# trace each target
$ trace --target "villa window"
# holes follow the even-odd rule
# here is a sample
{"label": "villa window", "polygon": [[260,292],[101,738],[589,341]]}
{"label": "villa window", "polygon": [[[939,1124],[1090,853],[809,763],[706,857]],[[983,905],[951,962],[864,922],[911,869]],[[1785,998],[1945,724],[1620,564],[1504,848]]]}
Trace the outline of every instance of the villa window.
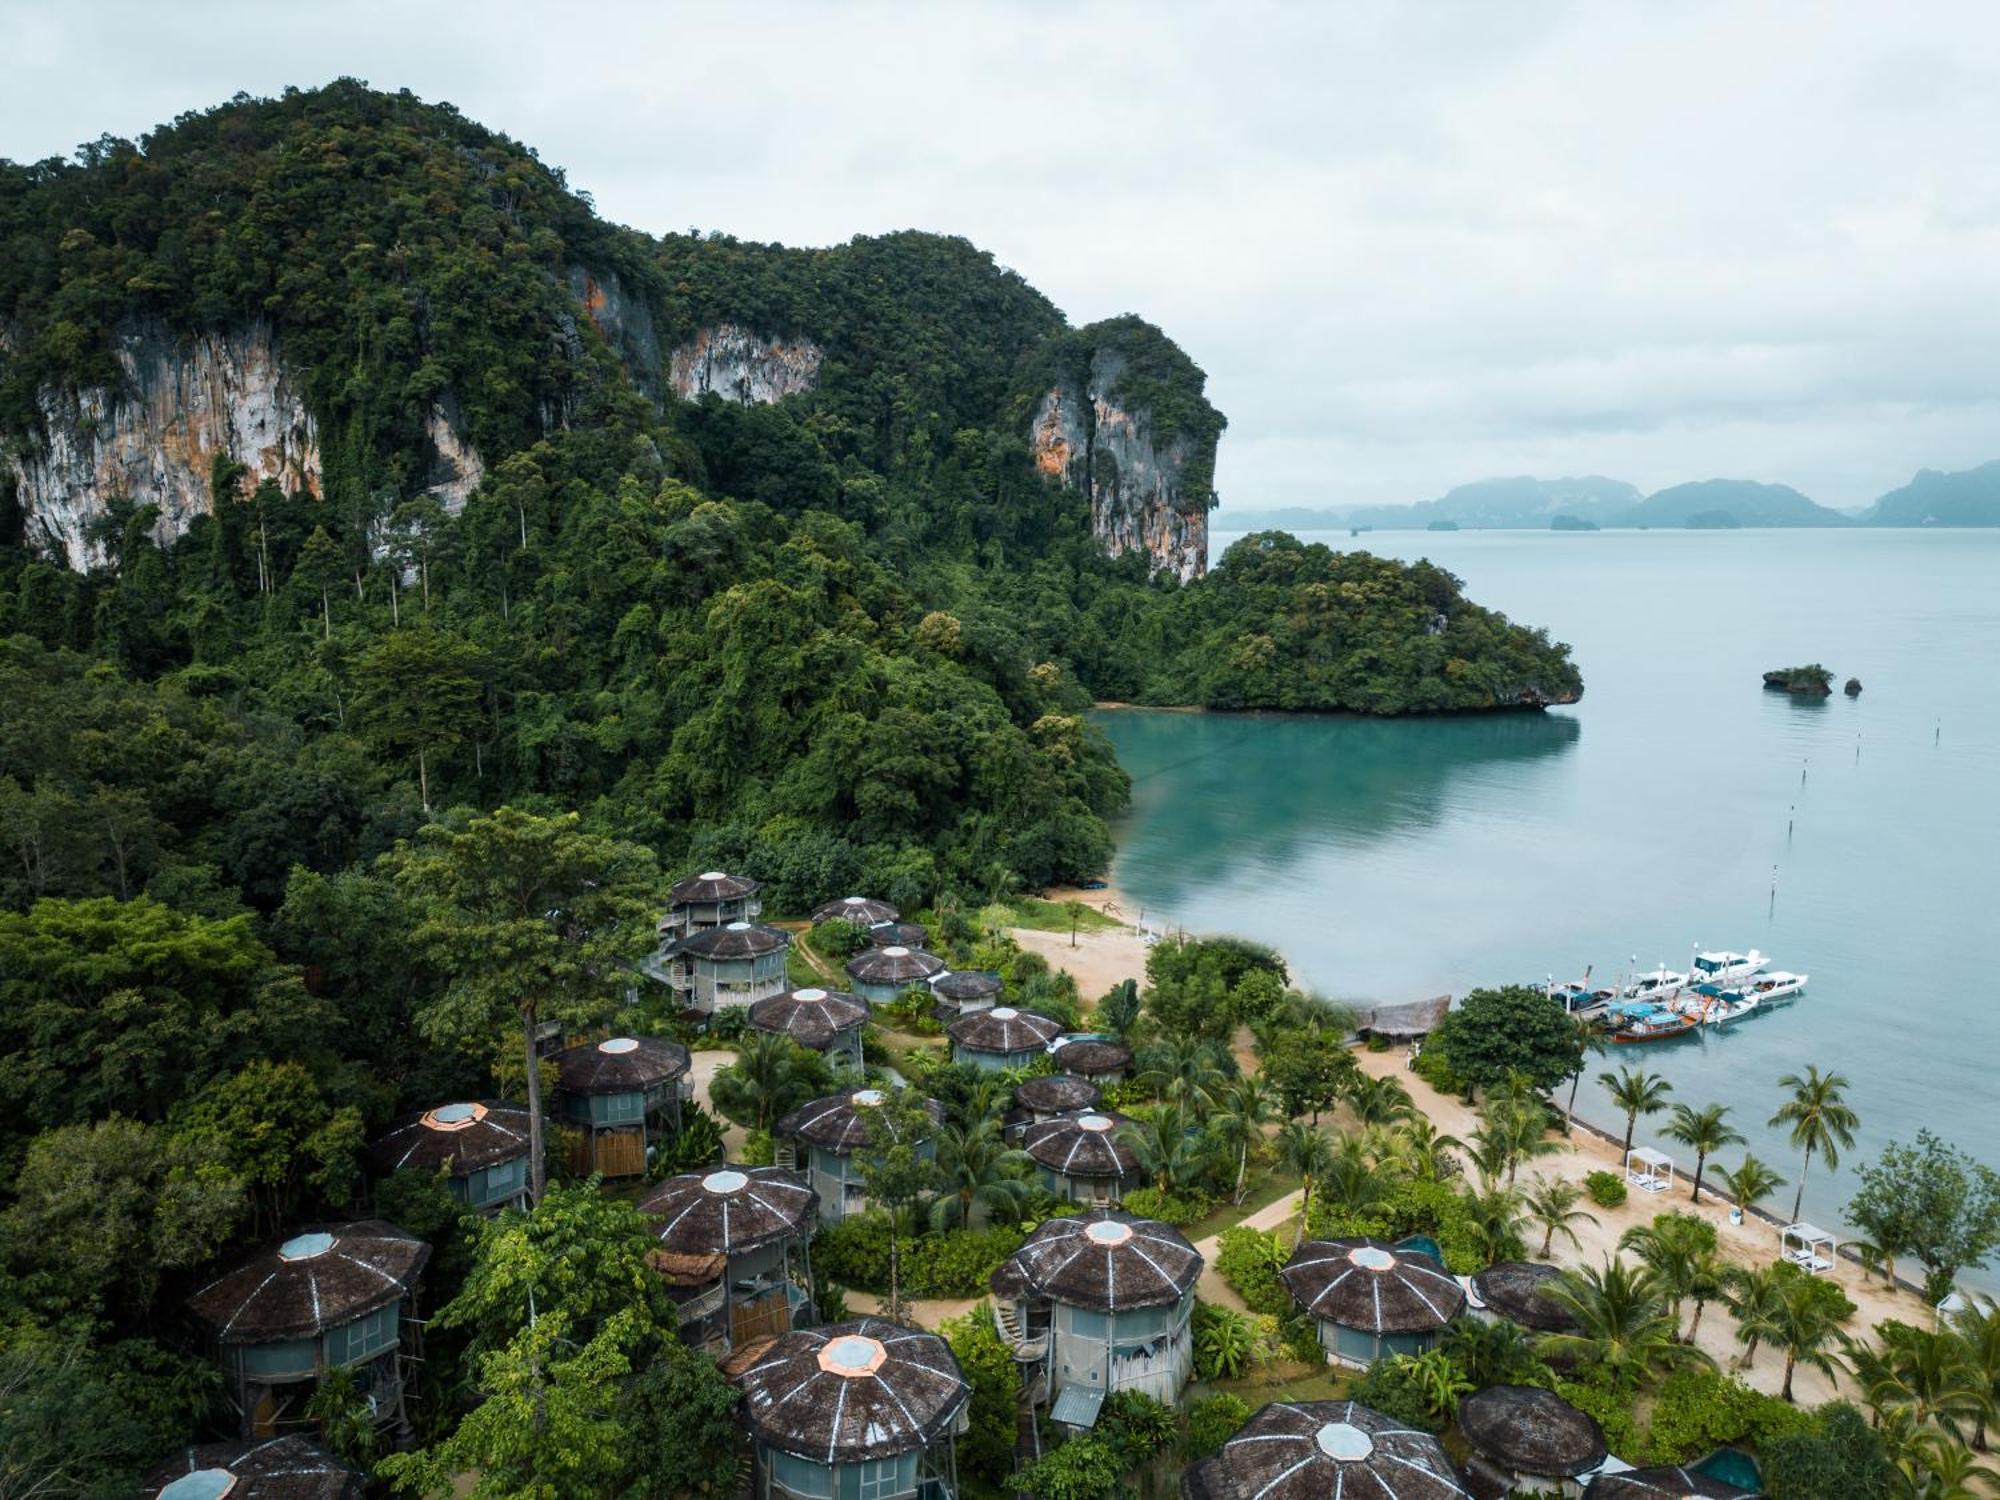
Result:
{"label": "villa window", "polygon": [[833,1469],[777,1450],[770,1450],[771,1472],[774,1482],[790,1494],[808,1500],[831,1500],[833,1493]]}

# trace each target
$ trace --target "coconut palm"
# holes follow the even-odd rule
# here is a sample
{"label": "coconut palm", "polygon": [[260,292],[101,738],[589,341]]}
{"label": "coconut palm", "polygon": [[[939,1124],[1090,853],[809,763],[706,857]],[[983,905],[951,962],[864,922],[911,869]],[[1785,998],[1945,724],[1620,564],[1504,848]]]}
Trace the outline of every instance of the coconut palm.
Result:
{"label": "coconut palm", "polygon": [[1844,1100],[1848,1080],[1839,1073],[1821,1074],[1816,1066],[1809,1066],[1804,1075],[1788,1074],[1779,1080],[1780,1087],[1791,1090],[1791,1096],[1770,1119],[1769,1125],[1789,1127],[1791,1145],[1803,1149],[1803,1166],[1791,1216],[1798,1218],[1812,1158],[1817,1151],[1831,1169],[1838,1166],[1840,1149],[1851,1147],[1859,1118]]}
{"label": "coconut palm", "polygon": [[1473,1136],[1475,1160],[1484,1175],[1495,1176],[1504,1168],[1506,1184],[1512,1187],[1521,1162],[1531,1157],[1545,1155],[1560,1149],[1558,1142],[1547,1139],[1547,1113],[1538,1096],[1531,1093],[1494,1096],[1488,1103],[1482,1127]]}
{"label": "coconut palm", "polygon": [[1295,1236],[1295,1247],[1303,1237],[1304,1228],[1309,1216],[1314,1185],[1333,1164],[1335,1150],[1326,1134],[1305,1122],[1293,1119],[1281,1125],[1274,1139],[1279,1168],[1301,1177],[1303,1190],[1299,1233]]}
{"label": "coconut palm", "polygon": [[1584,1267],[1571,1270],[1547,1284],[1546,1295],[1570,1312],[1580,1326],[1577,1332],[1544,1335],[1538,1346],[1542,1356],[1602,1370],[1616,1389],[1631,1389],[1662,1369],[1711,1363],[1705,1354],[1675,1338],[1675,1323],[1653,1273],[1612,1258],[1600,1268]]}
{"label": "coconut palm", "polygon": [[1392,1355],[1386,1366],[1413,1390],[1424,1403],[1429,1414],[1440,1421],[1450,1416],[1456,1409],[1460,1397],[1476,1389],[1456,1361],[1439,1349],[1433,1348],[1420,1353]]}
{"label": "coconut palm", "polygon": [[1491,1186],[1482,1192],[1464,1194],[1465,1232],[1487,1264],[1519,1259],[1526,1253],[1519,1231],[1523,1202],[1521,1193],[1503,1186]]}
{"label": "coconut palm", "polygon": [[1917,1500],[1987,1500],[2000,1490],[2000,1474],[1978,1461],[1977,1455],[1948,1433],[1934,1428],[1922,1429],[1900,1412],[1880,1422],[1878,1430],[1885,1453],[1889,1455],[1901,1485],[1895,1493]]}
{"label": "coconut palm", "polygon": [[1358,1071],[1345,1088],[1345,1100],[1356,1122],[1363,1127],[1391,1124],[1411,1118],[1416,1111],[1408,1089],[1394,1076],[1375,1077]]}
{"label": "coconut palm", "polygon": [[1520,1325],[1504,1318],[1489,1320],[1473,1317],[1454,1318],[1440,1333],[1437,1348],[1447,1354],[1478,1390],[1498,1384],[1543,1384],[1547,1378],[1547,1369],[1535,1351],[1535,1336]]}
{"label": "coconut palm", "polygon": [[1699,1295],[1703,1302],[1716,1293],[1715,1228],[1705,1220],[1681,1212],[1658,1215],[1651,1224],[1628,1229],[1620,1238],[1619,1249],[1633,1254],[1652,1274],[1667,1303],[1678,1336],[1680,1306],[1686,1298]]}
{"label": "coconut palm", "polygon": [[1718,1169],[1717,1178],[1744,1214],[1750,1213],[1763,1198],[1784,1185],[1785,1178],[1753,1154],[1746,1153],[1741,1165],[1734,1170]]}
{"label": "coconut palm", "polygon": [[1031,1195],[1026,1177],[1033,1164],[1025,1151],[1007,1146],[997,1120],[988,1117],[969,1126],[945,1125],[936,1132],[937,1166],[942,1179],[942,1193],[930,1204],[929,1217],[933,1229],[970,1228],[999,1221],[1017,1222]]}
{"label": "coconut palm", "polygon": [[1397,1128],[1391,1142],[1390,1158],[1413,1176],[1426,1181],[1439,1181],[1456,1173],[1460,1167],[1452,1152],[1463,1149],[1464,1143],[1448,1133],[1443,1132],[1426,1116],[1419,1113]]}
{"label": "coconut palm", "polygon": [[1710,1154],[1726,1146],[1744,1143],[1745,1137],[1727,1122],[1728,1105],[1710,1104],[1697,1109],[1685,1104],[1676,1104],[1661,1134],[1695,1151],[1696,1159],[1690,1201],[1698,1203],[1706,1162]]}
{"label": "coconut palm", "polygon": [[1607,1070],[1599,1074],[1598,1080],[1606,1089],[1612,1100],[1625,1114],[1627,1124],[1622,1151],[1630,1152],[1638,1118],[1642,1115],[1650,1116],[1665,1107],[1667,1097],[1672,1091],[1672,1085],[1662,1077],[1649,1073],[1642,1068],[1626,1067],[1615,1074]]}
{"label": "coconut palm", "polygon": [[1241,1203],[1247,1172],[1248,1151],[1261,1137],[1262,1127],[1276,1118],[1278,1113],[1275,1097],[1258,1076],[1244,1075],[1232,1080],[1219,1101],[1217,1110],[1206,1121],[1207,1132],[1218,1147],[1235,1153],[1237,1158],[1233,1199]]}
{"label": "coconut palm", "polygon": [[1208,1144],[1196,1128],[1192,1116],[1178,1104],[1170,1102],[1157,1105],[1150,1118],[1129,1122],[1119,1127],[1119,1140],[1130,1148],[1153,1187],[1168,1193],[1192,1184],[1205,1169],[1210,1158]]}
{"label": "coconut palm", "polygon": [[1903,1414],[1916,1428],[1940,1427],[1956,1437],[1979,1420],[1988,1394],[1970,1363],[1963,1342],[1950,1330],[1930,1331],[1892,1322],[1880,1325],[1878,1346],[1842,1336],[1846,1360],[1869,1406],[1880,1416]]}
{"label": "coconut palm", "polygon": [[1334,1145],[1331,1158],[1321,1173],[1318,1185],[1321,1202],[1350,1217],[1363,1216],[1380,1204],[1386,1194],[1387,1185],[1379,1168],[1370,1156],[1363,1139],[1346,1135]]}
{"label": "coconut palm", "polygon": [[1984,1390],[1985,1398],[1976,1421],[1972,1444],[1975,1449],[1985,1451],[1988,1422],[2000,1404],[2000,1304],[1989,1298],[1973,1297],[1967,1306],[1952,1315],[1949,1326],[1963,1347],[1967,1364]]}
{"label": "coconut palm", "polygon": [[813,1056],[785,1034],[757,1032],[744,1038],[735,1062],[717,1072],[710,1084],[710,1098],[715,1108],[731,1120],[750,1129],[767,1130],[777,1117],[810,1099],[819,1082]]}
{"label": "coconut palm", "polygon": [[1151,1091],[1155,1099],[1208,1110],[1234,1070],[1228,1055],[1217,1043],[1190,1036],[1169,1038],[1145,1052],[1136,1082]]}
{"label": "coconut palm", "polygon": [[1538,1174],[1523,1196],[1523,1202],[1528,1218],[1546,1231],[1538,1255],[1545,1260],[1549,1256],[1554,1238],[1559,1232],[1574,1246],[1580,1248],[1580,1240],[1573,1226],[1577,1222],[1598,1222],[1594,1214],[1578,1206],[1584,1197],[1581,1185],[1564,1178],[1549,1178]]}
{"label": "coconut palm", "polygon": [[1737,1322],[1736,1341],[1746,1346],[1739,1367],[1751,1368],[1759,1344],[1776,1327],[1782,1298],[1782,1285],[1775,1266],[1755,1267],[1726,1266],[1722,1273],[1722,1291],[1725,1302]]}
{"label": "coconut palm", "polygon": [[1778,1275],[1779,1294],[1775,1314],[1766,1337],[1785,1352],[1786,1361],[1780,1395],[1788,1402],[1794,1401],[1793,1383],[1796,1367],[1803,1363],[1832,1376],[1838,1368],[1831,1350],[1844,1314],[1841,1309],[1853,1309],[1833,1283],[1824,1282],[1791,1266],[1774,1267]]}
{"label": "coconut palm", "polygon": [[1605,1034],[1594,1019],[1575,1014],[1570,1017],[1580,1047],[1576,1069],[1570,1074],[1571,1086],[1564,1116],[1563,1131],[1565,1136],[1571,1135],[1576,1117],[1575,1104],[1579,1084],[1592,1056],[1601,1055],[1608,1049]]}

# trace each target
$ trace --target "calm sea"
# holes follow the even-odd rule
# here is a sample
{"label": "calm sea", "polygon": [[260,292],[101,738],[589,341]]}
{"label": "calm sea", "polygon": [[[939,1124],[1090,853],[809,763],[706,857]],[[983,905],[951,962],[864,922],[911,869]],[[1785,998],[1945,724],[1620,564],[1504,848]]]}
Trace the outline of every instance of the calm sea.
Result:
{"label": "calm sea", "polygon": [[[1795,1004],[1716,1034],[1615,1051],[1603,1065],[1642,1064],[1669,1077],[1679,1100],[1726,1103],[1755,1150],[1796,1182],[1798,1160],[1767,1120],[1780,1101],[1779,1076],[1810,1063],[1845,1074],[1863,1129],[1837,1174],[1813,1164],[1807,1212],[1837,1222],[1853,1186],[1848,1164],[1925,1125],[2000,1168],[2000,532],[1751,532],[1324,534],[1307,538],[1410,560],[1424,555],[1461,577],[1471,598],[1571,643],[1588,685],[1581,704],[1542,715],[1404,721],[1112,711],[1098,716],[1135,781],[1114,879],[1150,921],[1255,937],[1283,950],[1303,984],[1343,998],[1407,999],[1510,981],[1620,977],[1635,964],[1685,969],[1692,947],[1759,949],[1812,981]],[[1760,688],[1762,670],[1813,660],[1864,683],[1863,695],[1806,704]],[[1586,1083],[1581,1112],[1602,1125],[1618,1123],[1594,1084]]]}

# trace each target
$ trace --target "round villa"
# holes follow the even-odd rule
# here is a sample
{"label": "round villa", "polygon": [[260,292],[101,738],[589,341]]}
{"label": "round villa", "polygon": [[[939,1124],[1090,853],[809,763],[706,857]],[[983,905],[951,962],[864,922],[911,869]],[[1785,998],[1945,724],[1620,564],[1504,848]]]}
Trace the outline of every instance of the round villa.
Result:
{"label": "round villa", "polygon": [[748,1024],[755,1030],[788,1036],[803,1047],[826,1055],[830,1062],[859,1068],[862,1064],[862,1029],[870,1014],[867,1004],[851,994],[812,987],[787,991],[758,1001],[749,1007]]}
{"label": "round villa", "polygon": [[1604,1434],[1595,1419],[1548,1391],[1533,1387],[1501,1384],[1469,1395],[1459,1403],[1458,1425],[1473,1453],[1467,1470],[1473,1482],[1503,1495],[1513,1489],[1540,1490],[1575,1498],[1583,1493],[1582,1480],[1606,1462],[1607,1450]]}
{"label": "round villa", "polygon": [[870,943],[875,947],[880,948],[898,945],[919,950],[925,949],[929,941],[929,934],[921,924],[898,921],[892,921],[879,924],[871,928],[868,935]]}
{"label": "round villa", "polygon": [[325,1370],[352,1368],[359,1394],[370,1398],[377,1421],[403,1423],[402,1325],[431,1252],[428,1243],[385,1222],[370,1220],[304,1231],[259,1251],[195,1293],[187,1305],[220,1348],[226,1381],[239,1410],[244,1436],[271,1436],[296,1399],[303,1401]]}
{"label": "round villa", "polygon": [[[868,1144],[875,1114],[889,1097],[882,1089],[865,1088],[821,1098],[777,1120],[773,1132],[777,1165],[800,1172],[819,1197],[821,1217],[833,1224],[868,1207],[866,1186],[854,1154]],[[918,1155],[928,1160],[936,1155],[934,1141],[928,1136],[917,1144]],[[934,1101],[925,1101],[932,1122],[943,1124],[943,1109]]]}
{"label": "round villa", "polygon": [[1048,1042],[1061,1031],[1060,1023],[1047,1016],[1005,1005],[962,1015],[947,1027],[953,1063],[966,1063],[992,1072],[1028,1066],[1045,1055]]}
{"label": "round villa", "polygon": [[660,1248],[649,1257],[678,1304],[681,1336],[687,1344],[718,1352],[790,1330],[795,1319],[809,1320],[813,1296],[808,1247],[816,1223],[817,1194],[792,1173],[777,1168],[725,1166],[711,1171],[667,1178],[640,1204],[641,1212],[660,1221]]}
{"label": "round villa", "polygon": [[1268,1404],[1251,1417],[1215,1456],[1187,1469],[1180,1485],[1183,1500],[1390,1500],[1473,1500],[1438,1438],[1353,1401],[1318,1401]]}
{"label": "round villa", "polygon": [[1053,1420],[1077,1428],[1091,1427],[1106,1396],[1130,1389],[1174,1406],[1193,1368],[1189,1325],[1203,1258],[1179,1231],[1163,1223],[1099,1210],[1045,1221],[991,1277],[999,1329],[1020,1360],[1032,1360],[1038,1347],[1047,1363]]}
{"label": "round villa", "polygon": [[563,1120],[582,1132],[573,1165],[580,1174],[596,1172],[608,1178],[643,1175],[653,1143],[679,1128],[682,1102],[691,1095],[691,1058],[687,1048],[676,1042],[650,1038],[616,1037],[568,1048],[556,1056]]}
{"label": "round villa", "polygon": [[1574,1333],[1580,1326],[1572,1313],[1548,1294],[1548,1287],[1564,1274],[1556,1266],[1532,1262],[1499,1262],[1472,1277],[1469,1304],[1473,1311],[1488,1320],[1505,1319],[1531,1331],[1545,1333]]}
{"label": "round villa", "polygon": [[875,1007],[890,1004],[908,988],[926,986],[930,979],[946,969],[943,960],[920,948],[898,943],[864,949],[847,962],[846,971],[854,985],[855,992]]}
{"label": "round villa", "polygon": [[526,1201],[531,1124],[528,1111],[520,1107],[491,1101],[478,1103],[452,1103],[404,1117],[367,1149],[374,1170],[384,1176],[406,1169],[433,1176],[443,1167],[448,1189],[456,1201],[478,1212],[489,1213]]}
{"label": "round villa", "polygon": [[1018,1135],[1031,1126],[1044,1123],[1064,1115],[1096,1109],[1101,1104],[1101,1092],[1095,1084],[1070,1074],[1058,1073],[1027,1078],[1014,1089],[1007,1127],[1008,1134]]}
{"label": "round villa", "polygon": [[1696,1469],[1675,1465],[1628,1470],[1614,1474],[1602,1473],[1592,1481],[1584,1492],[1589,1500],[1750,1500],[1753,1492]]}
{"label": "round villa", "polygon": [[756,880],[719,871],[709,871],[678,881],[670,889],[670,908],[657,927],[663,941],[677,941],[705,929],[740,921],[752,921],[761,914],[760,885]]}
{"label": "round villa", "polygon": [[900,913],[896,907],[886,902],[857,895],[851,895],[824,904],[814,909],[809,916],[815,927],[837,920],[844,921],[864,929],[899,921]]}
{"label": "round villa", "polygon": [[931,980],[930,988],[939,1002],[933,1013],[936,1018],[947,1023],[961,1015],[993,1008],[1004,987],[999,975],[987,971],[963,970],[942,973]]}
{"label": "round villa", "polygon": [[755,1448],[755,1500],[896,1500],[921,1494],[928,1500],[956,1500],[955,1434],[965,1429],[970,1388],[946,1342],[937,1335],[866,1317],[857,1321],[782,1334],[730,1374],[744,1394],[742,1414]]}
{"label": "round villa", "polygon": [[1102,1205],[1118,1202],[1128,1181],[1138,1181],[1139,1163],[1130,1147],[1118,1139],[1119,1128],[1131,1122],[1111,1112],[1087,1111],[1029,1126],[1021,1144],[1040,1169],[1041,1182],[1056,1196],[1069,1202]]}
{"label": "round villa", "polygon": [[681,997],[685,1010],[697,1016],[712,1015],[717,1009],[747,1006],[759,1000],[783,993],[788,986],[787,953],[792,940],[790,932],[745,920],[703,929],[678,942],[665,958],[666,983]]}
{"label": "round villa", "polygon": [[248,1442],[209,1444],[189,1448],[148,1476],[139,1493],[142,1500],[321,1500],[361,1500],[365,1490],[362,1476],[304,1438],[289,1435]]}
{"label": "round villa", "polygon": [[1096,1035],[1076,1035],[1058,1039],[1049,1050],[1057,1068],[1088,1079],[1102,1086],[1122,1081],[1132,1066],[1135,1055],[1130,1047],[1110,1036]]}
{"label": "round villa", "polygon": [[1363,1368],[1384,1355],[1421,1353],[1432,1346],[1439,1331],[1463,1310],[1466,1299],[1462,1285],[1431,1256],[1368,1237],[1304,1242],[1278,1274],[1297,1304],[1318,1323],[1321,1343],[1334,1363]]}

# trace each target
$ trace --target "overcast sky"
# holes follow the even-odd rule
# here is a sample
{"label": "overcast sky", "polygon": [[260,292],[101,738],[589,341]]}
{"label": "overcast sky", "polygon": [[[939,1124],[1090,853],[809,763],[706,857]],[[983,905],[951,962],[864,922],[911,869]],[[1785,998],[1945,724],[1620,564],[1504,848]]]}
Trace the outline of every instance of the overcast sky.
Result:
{"label": "overcast sky", "polygon": [[1789,482],[1828,504],[1859,505],[1924,466],[1953,469],[2000,455],[2000,7],[1984,4],[1525,3],[1354,4],[670,5],[64,3],[0,1],[0,155],[35,160],[107,132],[131,137],[183,110],[349,74],[444,101],[536,148],[610,217],[646,230],[710,229],[809,245],[907,226],[965,234],[1024,275],[1080,322],[1132,310],[1164,326],[1208,372],[1210,395],[1231,419],[1217,476],[1225,507],[1414,500],[1489,474],[1605,473],[1651,487],[1720,475]]}

